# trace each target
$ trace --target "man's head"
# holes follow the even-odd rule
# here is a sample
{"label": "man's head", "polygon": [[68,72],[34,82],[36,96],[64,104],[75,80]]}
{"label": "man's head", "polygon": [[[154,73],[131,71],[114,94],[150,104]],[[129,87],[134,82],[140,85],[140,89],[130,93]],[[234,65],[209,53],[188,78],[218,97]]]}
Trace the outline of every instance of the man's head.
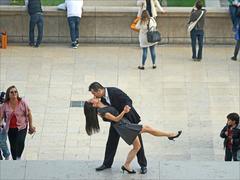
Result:
{"label": "man's head", "polygon": [[105,96],[105,89],[101,84],[97,82],[94,82],[89,85],[89,90],[95,97],[100,98],[104,96]]}
{"label": "man's head", "polygon": [[198,0],[195,5],[195,6],[198,10],[202,9],[202,5],[203,6],[201,1],[199,0]]}
{"label": "man's head", "polygon": [[239,123],[239,115],[236,113],[231,113],[227,115],[227,121],[228,119],[227,123],[229,126],[238,125]]}

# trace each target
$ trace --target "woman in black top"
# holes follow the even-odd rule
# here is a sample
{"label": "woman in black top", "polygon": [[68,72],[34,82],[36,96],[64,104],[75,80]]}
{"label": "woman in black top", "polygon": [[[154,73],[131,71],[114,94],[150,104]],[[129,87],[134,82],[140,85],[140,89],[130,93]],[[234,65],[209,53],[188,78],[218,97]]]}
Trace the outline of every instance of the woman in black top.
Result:
{"label": "woman in black top", "polygon": [[126,160],[124,164],[121,168],[123,171],[127,171],[129,173],[137,173],[133,170],[131,170],[131,166],[130,165],[132,161],[136,155],[141,146],[138,136],[138,134],[143,133],[147,133],[151,134],[155,136],[163,136],[168,137],[169,140],[175,140],[173,139],[179,137],[182,131],[178,131],[178,133],[160,131],[151,127],[151,126],[147,125],[143,125],[135,124],[131,123],[128,119],[124,117],[124,114],[129,112],[131,108],[127,105],[125,106],[123,111],[120,113],[113,107],[105,105],[98,98],[94,98],[84,104],[84,112],[86,119],[86,126],[85,128],[88,135],[92,135],[91,134],[99,131],[100,129],[97,115],[99,115],[104,119],[102,120],[107,121],[114,124],[113,125],[113,126],[118,133],[125,142],[130,145],[132,144],[133,145],[133,149],[129,152]]}

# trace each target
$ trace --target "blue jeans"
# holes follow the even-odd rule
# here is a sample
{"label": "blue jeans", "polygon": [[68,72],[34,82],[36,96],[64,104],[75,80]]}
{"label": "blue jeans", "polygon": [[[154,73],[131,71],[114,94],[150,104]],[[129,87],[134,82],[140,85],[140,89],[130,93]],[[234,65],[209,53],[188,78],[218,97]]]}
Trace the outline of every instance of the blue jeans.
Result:
{"label": "blue jeans", "polygon": [[[152,63],[153,64],[155,64],[156,59],[155,46],[154,44],[153,46],[150,46],[150,48],[149,46],[151,55]],[[147,57],[147,53],[148,47],[147,47],[143,47],[145,48],[141,48],[143,49],[142,60],[142,64],[144,67]]]}
{"label": "blue jeans", "polygon": [[238,7],[232,5],[230,6],[229,7],[229,12],[233,26],[233,31],[236,31],[237,27],[237,26],[239,19],[237,16],[237,13]]}
{"label": "blue jeans", "polygon": [[[192,58],[196,59],[195,58],[197,57],[197,59],[202,59],[202,55],[203,43],[204,32],[203,30],[199,30],[193,29],[190,34],[191,34],[191,38],[192,52]],[[196,57],[196,42],[198,39],[198,53]]]}
{"label": "blue jeans", "polygon": [[41,43],[43,35],[43,15],[41,14],[35,14],[30,16],[29,32],[29,40],[31,44],[34,44],[35,40],[34,42],[34,30],[36,25],[37,25],[38,31],[38,35],[36,44],[39,45]]}
{"label": "blue jeans", "polygon": [[68,17],[68,21],[70,32],[71,39],[72,43],[75,43],[76,41],[79,37],[79,29],[80,21],[80,17],[74,16],[72,17]]}
{"label": "blue jeans", "polygon": [[[10,156],[10,154],[7,144],[6,140],[7,142],[7,134],[5,130],[4,129],[0,129],[0,149],[3,153],[3,156],[6,158]],[[1,155],[1,151],[0,153]]]}

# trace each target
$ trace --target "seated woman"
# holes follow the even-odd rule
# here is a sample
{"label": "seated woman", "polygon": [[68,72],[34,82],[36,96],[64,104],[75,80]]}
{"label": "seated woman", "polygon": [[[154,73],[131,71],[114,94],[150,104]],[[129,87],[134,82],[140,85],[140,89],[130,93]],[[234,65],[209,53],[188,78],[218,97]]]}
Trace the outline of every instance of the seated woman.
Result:
{"label": "seated woman", "polygon": [[155,129],[148,125],[143,125],[135,124],[131,123],[128,119],[124,117],[124,114],[129,112],[131,108],[127,105],[125,106],[123,111],[120,114],[114,107],[105,105],[97,98],[93,98],[90,100],[85,102],[84,107],[84,112],[86,119],[86,126],[85,128],[88,135],[91,135],[96,132],[99,132],[100,129],[97,115],[100,115],[104,121],[108,121],[109,122],[114,123],[113,126],[123,140],[129,145],[133,144],[133,149],[129,152],[126,160],[124,164],[121,168],[123,172],[126,171],[131,174],[136,173],[136,171],[132,170],[130,165],[132,161],[135,157],[141,146],[138,136],[138,134],[143,133],[148,133],[154,136],[163,136],[168,137],[169,140],[173,140],[181,135],[182,131],[178,131],[178,133],[166,132]]}

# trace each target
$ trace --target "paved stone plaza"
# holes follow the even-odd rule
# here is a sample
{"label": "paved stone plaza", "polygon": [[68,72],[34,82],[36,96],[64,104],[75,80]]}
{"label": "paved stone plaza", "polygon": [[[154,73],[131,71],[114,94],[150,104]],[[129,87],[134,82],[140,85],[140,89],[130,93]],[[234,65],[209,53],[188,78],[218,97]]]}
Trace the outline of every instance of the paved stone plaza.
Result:
{"label": "paved stone plaza", "polygon": [[[202,62],[192,62],[190,45],[181,45],[177,46],[161,45],[157,47],[157,70],[151,69],[150,55],[149,55],[145,71],[137,70],[141,56],[141,49],[134,45],[104,45],[82,44],[77,50],[69,48],[67,44],[44,44],[39,48],[32,48],[23,44],[9,45],[7,50],[0,49],[0,90],[4,90],[11,85],[16,85],[20,93],[28,102],[32,111],[34,124],[37,128],[37,134],[32,138],[29,134],[27,137],[26,146],[22,160],[27,160],[19,162],[18,166],[23,168],[32,167],[36,169],[40,167],[47,168],[49,164],[54,163],[61,168],[73,163],[79,164],[79,173],[83,172],[83,179],[95,175],[102,179],[115,179],[120,173],[120,167],[125,159],[130,147],[121,140],[119,146],[112,169],[102,173],[95,173],[94,168],[102,163],[108,131],[109,123],[100,121],[101,132],[90,137],[85,134],[85,121],[82,108],[76,107],[70,107],[70,101],[83,101],[92,97],[88,91],[88,85],[95,80],[106,86],[115,86],[121,88],[132,98],[135,106],[142,118],[142,123],[148,123],[159,129],[172,131],[183,130],[182,136],[174,142],[170,141],[166,138],[158,138],[143,134],[144,145],[149,167],[148,175],[144,176],[139,175],[133,176],[138,179],[189,179],[187,175],[180,178],[176,177],[176,172],[184,174],[185,168],[196,168],[191,172],[196,172],[200,169],[204,169],[213,175],[199,177],[199,179],[239,179],[239,163],[231,163],[227,168],[234,167],[234,173],[227,177],[227,170],[223,161],[224,154],[223,141],[218,135],[226,122],[226,115],[231,112],[240,112],[239,102],[240,86],[240,61],[230,61],[234,46],[205,46]],[[33,178],[34,174],[29,175],[26,169],[20,179],[26,177],[30,179],[41,179],[42,175]],[[11,165],[12,161],[1,165],[2,180],[6,177],[3,172],[13,172],[2,170]],[[28,160],[80,160],[74,161],[28,161]],[[70,173],[66,178],[78,179]],[[135,160],[133,167],[138,170],[138,165]],[[126,179],[127,175],[121,175],[120,179]],[[217,166],[220,173],[215,176]],[[204,165],[205,161],[211,164]],[[61,175],[61,172],[54,175]]]}

